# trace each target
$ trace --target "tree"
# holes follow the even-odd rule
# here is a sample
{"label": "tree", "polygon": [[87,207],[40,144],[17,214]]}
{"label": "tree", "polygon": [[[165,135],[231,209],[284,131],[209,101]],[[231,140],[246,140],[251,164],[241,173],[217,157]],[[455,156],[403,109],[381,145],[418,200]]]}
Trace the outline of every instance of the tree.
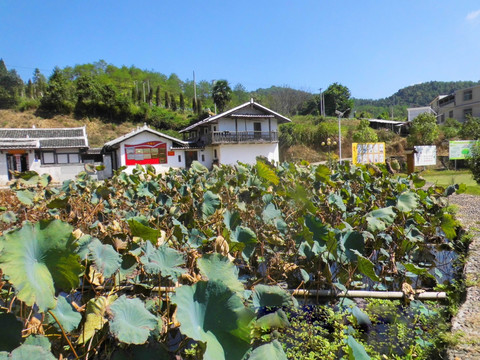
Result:
{"label": "tree", "polygon": [[343,117],[348,117],[354,106],[354,101],[350,98],[351,94],[349,89],[345,86],[338,83],[332,83],[324,93],[325,107],[325,111],[326,115],[331,116],[336,116],[335,111],[345,112]]}
{"label": "tree", "polygon": [[49,79],[46,94],[41,98],[40,108],[46,111],[55,113],[68,114],[72,111],[74,106],[73,100],[73,90],[71,82],[68,79],[63,71],[56,66],[53,72]]}
{"label": "tree", "polygon": [[0,59],[0,108],[11,108],[15,107],[18,101],[20,94],[23,90],[24,84],[22,80],[19,76],[14,69],[8,71],[4,62],[3,59]]}
{"label": "tree", "polygon": [[378,138],[377,134],[374,129],[373,130],[370,126],[370,122],[365,119],[361,119],[359,125],[353,135],[353,141],[359,143],[368,143],[377,142]]}
{"label": "tree", "polygon": [[465,122],[463,123],[460,131],[459,134],[462,139],[471,139],[475,140],[480,139],[480,118],[474,117],[469,116]]}
{"label": "tree", "polygon": [[232,99],[235,105],[239,105],[249,101],[249,94],[246,89],[241,83],[237,83],[233,88]]}
{"label": "tree", "polygon": [[156,106],[159,107],[161,106],[161,99],[160,90],[160,86],[157,86],[156,89],[155,97],[156,99]]}
{"label": "tree", "polygon": [[197,103],[194,97],[192,99],[192,110],[195,114],[197,111]]}
{"label": "tree", "polygon": [[175,98],[173,94],[171,94],[170,97],[170,108],[174,111],[178,110],[177,109],[177,106]]}
{"label": "tree", "polygon": [[461,129],[462,125],[460,122],[453,118],[448,118],[445,122],[445,123],[441,128],[446,139],[452,139],[458,136],[459,133]]}
{"label": "tree", "polygon": [[410,133],[407,138],[407,142],[409,146],[422,145],[430,145],[434,144],[437,139],[439,134],[439,130],[438,126],[436,122],[436,118],[433,114],[429,113],[422,113],[415,118],[412,122],[410,129]]}
{"label": "tree", "polygon": [[151,107],[153,103],[153,87],[150,87],[148,95],[148,103]]}
{"label": "tree", "polygon": [[228,84],[227,80],[219,80],[214,83],[212,94],[213,100],[217,107],[218,112],[223,112],[226,106],[231,99],[232,95],[232,91]]}
{"label": "tree", "polygon": [[35,68],[33,75],[34,93],[35,98],[42,98],[46,90],[47,85],[47,81],[45,77],[40,71],[38,68]]}
{"label": "tree", "polygon": [[165,108],[170,108],[170,99],[167,91],[165,91],[164,96],[164,102]]}
{"label": "tree", "polygon": [[179,98],[179,104],[180,110],[184,111],[185,109],[185,103],[183,93],[180,93]]}

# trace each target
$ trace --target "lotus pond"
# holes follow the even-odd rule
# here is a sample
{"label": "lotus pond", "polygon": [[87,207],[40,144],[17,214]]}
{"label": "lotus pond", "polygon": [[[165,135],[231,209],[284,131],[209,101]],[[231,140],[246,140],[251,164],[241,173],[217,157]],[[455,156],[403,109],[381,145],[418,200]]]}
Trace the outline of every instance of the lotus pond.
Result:
{"label": "lotus pond", "polygon": [[[346,163],[333,166],[284,163],[276,166],[259,159],[255,165],[222,166],[209,170],[195,161],[189,170],[174,170],[158,175],[152,167],[138,167],[130,174],[120,171],[111,179],[98,183],[84,173],[74,180],[53,187],[48,176],[40,176],[32,172],[19,174],[11,189],[0,193],[0,359],[6,358],[136,359],[333,359],[436,358],[448,342],[435,329],[448,329],[449,311],[458,299],[450,295],[444,304],[419,302],[415,292],[437,290],[458,292],[457,272],[468,242],[447,203],[448,195],[464,190],[458,185],[424,187],[426,181],[416,174],[406,178],[389,174],[382,166],[354,166]],[[380,291],[410,291],[401,302],[382,300],[337,300],[313,306],[291,296],[292,289],[345,291],[361,289]]]}

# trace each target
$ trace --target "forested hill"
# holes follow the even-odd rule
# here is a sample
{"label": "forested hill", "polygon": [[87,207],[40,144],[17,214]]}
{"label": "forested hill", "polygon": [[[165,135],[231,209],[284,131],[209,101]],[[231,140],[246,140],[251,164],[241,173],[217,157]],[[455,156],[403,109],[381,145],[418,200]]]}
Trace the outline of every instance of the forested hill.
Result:
{"label": "forested hill", "polygon": [[432,81],[410,86],[401,89],[391,96],[386,98],[376,100],[368,99],[355,99],[356,108],[365,105],[370,105],[378,107],[388,107],[394,105],[401,105],[409,107],[426,106],[438,95],[447,95],[457,90],[474,86],[480,84],[480,81],[453,81],[449,82],[435,81]]}

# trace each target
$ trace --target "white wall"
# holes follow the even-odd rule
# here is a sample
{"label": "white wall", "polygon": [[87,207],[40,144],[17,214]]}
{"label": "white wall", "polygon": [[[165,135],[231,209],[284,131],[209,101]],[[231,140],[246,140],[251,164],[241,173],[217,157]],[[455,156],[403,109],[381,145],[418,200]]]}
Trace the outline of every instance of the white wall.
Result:
{"label": "white wall", "polygon": [[5,152],[2,154],[0,154],[0,184],[4,185],[5,184],[8,182],[8,173],[7,160],[7,156]]}
{"label": "white wall", "polygon": [[[131,173],[135,167],[135,165],[131,166],[126,165],[125,149],[125,145],[134,145],[139,144],[150,141],[161,141],[167,143],[167,151],[174,151],[175,154],[172,156],[167,156],[167,164],[156,164],[152,165],[159,173],[168,171],[172,167],[177,168],[181,168],[185,167],[185,154],[184,150],[170,150],[172,146],[172,141],[166,138],[160,137],[156,135],[149,132],[145,131],[134,136],[126,140],[120,144],[120,148],[116,151],[117,161],[118,166],[127,166],[126,172]],[[179,154],[181,158],[179,162],[178,158]]]}
{"label": "white wall", "polygon": [[279,160],[279,156],[278,143],[270,143],[268,144],[242,144],[222,145],[218,146],[217,151],[220,164],[235,165],[239,160],[239,162],[251,164],[256,164],[256,156],[263,156],[267,158],[271,161],[278,162]]}

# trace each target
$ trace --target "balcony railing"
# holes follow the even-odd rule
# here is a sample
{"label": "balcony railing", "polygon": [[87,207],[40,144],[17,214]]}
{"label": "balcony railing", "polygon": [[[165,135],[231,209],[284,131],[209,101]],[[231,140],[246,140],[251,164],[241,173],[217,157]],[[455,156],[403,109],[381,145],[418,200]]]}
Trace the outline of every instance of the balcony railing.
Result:
{"label": "balcony railing", "polygon": [[209,134],[207,141],[212,144],[231,143],[257,143],[274,142],[278,142],[278,133],[275,131],[266,132],[258,131],[232,132],[228,131],[217,131]]}

